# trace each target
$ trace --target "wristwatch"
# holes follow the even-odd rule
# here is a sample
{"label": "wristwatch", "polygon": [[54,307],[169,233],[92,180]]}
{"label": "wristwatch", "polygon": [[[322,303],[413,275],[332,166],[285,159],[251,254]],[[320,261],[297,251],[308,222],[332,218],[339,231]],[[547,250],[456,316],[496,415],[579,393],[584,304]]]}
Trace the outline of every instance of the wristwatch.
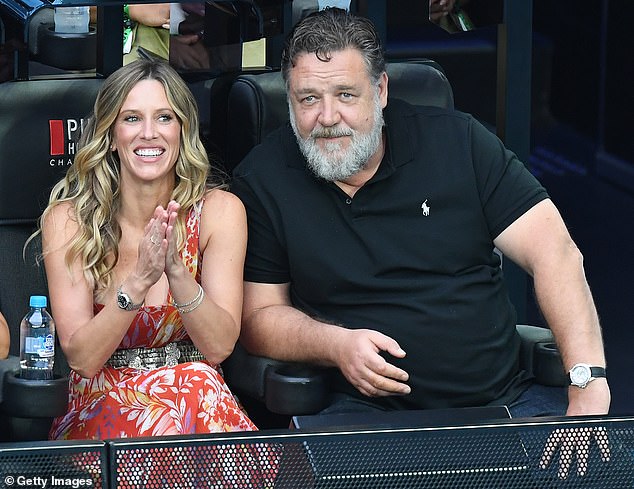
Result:
{"label": "wristwatch", "polygon": [[132,311],[137,310],[143,305],[144,301],[140,303],[134,304],[129,295],[122,291],[122,287],[120,286],[117,291],[117,297],[116,295],[117,304],[119,308],[127,311]]}
{"label": "wristwatch", "polygon": [[569,378],[570,384],[584,389],[588,383],[598,378],[602,378],[606,377],[606,371],[605,367],[593,366],[583,363],[577,363],[569,370]]}

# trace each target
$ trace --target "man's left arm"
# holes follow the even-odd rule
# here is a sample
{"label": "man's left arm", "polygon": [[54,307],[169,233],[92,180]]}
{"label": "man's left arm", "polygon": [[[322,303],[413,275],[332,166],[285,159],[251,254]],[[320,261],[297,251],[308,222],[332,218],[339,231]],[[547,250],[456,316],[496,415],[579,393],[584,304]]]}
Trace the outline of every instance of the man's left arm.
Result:
{"label": "man's left arm", "polygon": [[[599,320],[590,289],[586,280],[583,264],[583,256],[573,241],[557,209],[551,200],[547,199],[536,204],[507,227],[494,241],[495,246],[507,257],[519,265],[533,278],[537,301],[544,316],[555,337],[567,373],[574,364],[581,363],[604,367],[606,363]],[[568,392],[569,402],[567,415],[578,415],[607,414],[610,406],[610,391],[606,378],[600,378],[590,382],[584,389],[571,385]]]}

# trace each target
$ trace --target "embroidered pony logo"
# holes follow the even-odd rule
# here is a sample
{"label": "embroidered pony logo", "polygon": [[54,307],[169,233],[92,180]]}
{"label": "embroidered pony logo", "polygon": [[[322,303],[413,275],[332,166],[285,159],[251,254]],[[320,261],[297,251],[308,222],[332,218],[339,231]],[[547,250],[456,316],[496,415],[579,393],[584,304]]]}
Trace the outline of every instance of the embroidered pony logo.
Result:
{"label": "embroidered pony logo", "polygon": [[430,212],[430,208],[427,203],[427,199],[422,203],[421,207],[423,216],[429,216]]}

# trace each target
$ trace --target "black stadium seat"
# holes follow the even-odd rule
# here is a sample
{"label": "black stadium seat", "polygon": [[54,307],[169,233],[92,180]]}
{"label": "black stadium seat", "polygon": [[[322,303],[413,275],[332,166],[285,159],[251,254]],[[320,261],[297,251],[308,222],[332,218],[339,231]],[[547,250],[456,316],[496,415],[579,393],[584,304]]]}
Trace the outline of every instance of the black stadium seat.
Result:
{"label": "black stadium seat", "polygon": [[48,295],[44,267],[36,265],[36,257],[39,252],[39,240],[32,241],[23,256],[24,243],[36,228],[37,220],[46,204],[50,190],[72,163],[83,120],[92,108],[101,80],[87,78],[19,81],[0,83],[0,202],[0,307],[8,322],[11,336],[10,359],[0,361],[0,440],[36,439],[45,437],[52,417],[65,413],[67,381],[64,377],[64,361],[61,349],[57,349],[55,370],[58,377],[54,382],[21,382],[14,377],[19,367],[17,360],[19,353],[19,322],[29,308],[29,295]]}

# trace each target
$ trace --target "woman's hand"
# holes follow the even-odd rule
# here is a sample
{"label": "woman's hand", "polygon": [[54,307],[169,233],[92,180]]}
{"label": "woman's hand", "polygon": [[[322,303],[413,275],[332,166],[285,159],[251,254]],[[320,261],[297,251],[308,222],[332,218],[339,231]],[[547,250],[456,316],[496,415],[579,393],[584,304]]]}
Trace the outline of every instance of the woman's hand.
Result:
{"label": "woman's hand", "polygon": [[177,245],[177,239],[175,229],[177,219],[180,208],[180,204],[174,201],[170,201],[165,212],[167,217],[165,234],[166,242],[166,251],[164,265],[164,270],[169,280],[177,274],[184,272],[184,267]]}
{"label": "woman's hand", "polygon": [[138,257],[135,272],[136,277],[149,288],[157,282],[160,278],[165,269],[165,259],[168,248],[168,243],[166,239],[166,233],[168,226],[168,212],[162,206],[158,206],[155,210],[153,216],[145,228],[145,233],[139,244]]}

